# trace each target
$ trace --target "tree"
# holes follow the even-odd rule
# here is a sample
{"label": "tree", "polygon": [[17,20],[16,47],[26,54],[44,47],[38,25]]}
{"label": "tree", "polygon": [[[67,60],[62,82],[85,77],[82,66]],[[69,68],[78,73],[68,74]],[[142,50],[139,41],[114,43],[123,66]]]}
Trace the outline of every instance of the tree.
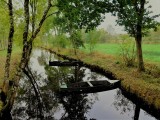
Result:
{"label": "tree", "polygon": [[101,30],[97,30],[95,29],[93,30],[92,30],[87,33],[86,34],[86,42],[88,43],[89,47],[90,53],[93,52],[93,51],[95,47],[98,42],[99,41],[100,41],[101,34]]}
{"label": "tree", "polygon": [[10,21],[9,20],[10,26],[8,38],[8,46],[6,59],[5,68],[4,80],[3,85],[3,90],[5,94],[8,92],[9,80],[8,81],[10,69],[10,64],[12,49],[13,41],[14,29],[14,25],[13,10],[12,0],[8,0],[8,5],[7,3],[8,6]]}
{"label": "tree", "polygon": [[[24,0],[24,3],[21,4],[21,2],[17,1],[8,0],[8,2],[4,1],[6,0],[1,0],[8,5],[8,6],[10,21],[10,29],[8,39],[8,47],[6,65],[5,74],[5,78],[3,82],[3,93],[7,99],[4,99],[4,105],[1,111],[2,113],[7,110],[10,111],[12,107],[18,86],[19,81],[21,77],[22,72],[25,72],[26,67],[27,68],[30,57],[32,51],[33,43],[38,35],[40,31],[45,20],[49,17],[55,14],[59,11],[62,11],[68,20],[70,20],[74,28],[76,29],[84,27],[87,29],[89,29],[93,28],[99,24],[102,20],[101,13],[104,13],[104,11],[101,11],[101,7],[98,5],[100,4],[104,5],[99,1],[92,0],[88,2],[89,1],[83,0],[56,0],[58,1],[50,0]],[[21,21],[22,23],[23,21],[23,29],[21,41],[23,46],[22,49],[21,59],[17,69],[16,75],[12,78],[12,85],[10,84],[9,79],[9,71],[10,67],[9,66],[11,59],[12,50],[14,33],[15,26],[18,27]],[[16,15],[15,11],[19,11],[20,15],[16,19],[14,22],[14,18]],[[95,12],[98,10],[100,12]],[[8,87],[10,85],[12,86]]]}
{"label": "tree", "polygon": [[[43,13],[41,16],[40,20],[37,20],[36,22],[36,17],[34,12],[35,12],[36,6],[38,2],[37,0],[31,0],[33,1],[25,0],[24,3],[23,9],[24,13],[24,22],[23,39],[22,37],[23,45],[23,49],[21,57],[21,60],[18,67],[17,72],[13,79],[12,79],[14,82],[13,86],[9,87],[9,75],[10,63],[12,50],[14,31],[14,22],[13,15],[14,17],[13,10],[13,5],[12,0],[8,0],[8,2],[3,1],[8,5],[9,14],[10,18],[10,28],[8,40],[8,47],[7,54],[5,74],[5,78],[3,84],[3,93],[5,97],[6,95],[7,100],[5,99],[4,103],[5,103],[3,108],[1,112],[3,113],[3,112],[7,110],[10,111],[12,107],[14,101],[15,95],[16,97],[16,92],[20,78],[21,78],[21,74],[25,69],[28,64],[32,49],[32,46],[33,42],[37,36],[45,20],[54,13],[49,13],[52,7],[54,7],[52,0],[48,0],[46,4],[45,0],[40,2],[45,3],[44,7],[45,9]],[[29,27],[31,24],[33,28],[29,29]],[[31,7],[31,11],[29,5],[33,5]],[[30,17],[34,18],[30,21]],[[32,12],[31,15],[33,16],[30,16],[30,13],[31,12]],[[33,8],[34,10],[33,12],[32,10]],[[51,12],[56,12],[54,11],[53,11]],[[15,89],[12,89],[13,88]]]}
{"label": "tree", "polygon": [[68,20],[70,26],[68,28],[70,29],[70,27],[72,28],[79,29],[83,29],[81,28],[88,30],[92,29],[98,26],[103,21],[104,17],[101,15],[105,14],[105,10],[106,4],[105,0],[88,0],[90,1],[82,0],[58,0],[59,11],[63,13],[64,17]]}
{"label": "tree", "polygon": [[149,29],[154,29],[156,30],[159,23],[154,20],[157,16],[158,17],[160,16],[158,15],[151,16],[152,11],[151,11],[148,9],[152,7],[150,6],[147,7],[147,5],[148,1],[144,0],[132,0],[134,1],[128,0],[112,0],[107,2],[109,6],[110,3],[110,8],[109,8],[106,10],[112,12],[112,16],[113,15],[118,17],[117,22],[120,26],[124,26],[124,28],[127,33],[135,38],[136,45],[137,51],[138,65],[138,69],[139,71],[143,71],[145,70],[144,65],[142,51],[142,37],[148,33],[149,31]]}
{"label": "tree", "polygon": [[101,15],[105,13],[104,7],[102,7],[102,5],[105,6],[105,0],[97,1],[99,0],[92,0],[88,1],[82,0],[58,0],[58,5],[59,11],[58,18],[56,18],[55,23],[58,27],[62,28],[60,32],[68,33],[71,41],[72,47],[74,48],[74,52],[76,55],[76,49],[84,46],[83,43],[81,35],[81,29],[85,29],[86,32],[93,29],[99,25],[103,20],[105,18]]}

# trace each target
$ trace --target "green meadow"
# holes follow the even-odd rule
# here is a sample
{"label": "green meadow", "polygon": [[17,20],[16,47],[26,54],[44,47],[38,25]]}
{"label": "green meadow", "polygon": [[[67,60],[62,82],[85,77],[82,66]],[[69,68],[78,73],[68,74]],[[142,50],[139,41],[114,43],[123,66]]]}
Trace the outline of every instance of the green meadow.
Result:
{"label": "green meadow", "polygon": [[[160,44],[142,44],[143,54],[144,59],[145,61],[156,62],[156,63],[160,62]],[[118,56],[121,54],[121,46],[123,46],[119,43],[105,43],[101,44],[96,44],[93,50],[94,51],[103,53],[108,54],[110,54]],[[87,47],[83,50],[89,52],[89,47],[87,44],[86,46]]]}

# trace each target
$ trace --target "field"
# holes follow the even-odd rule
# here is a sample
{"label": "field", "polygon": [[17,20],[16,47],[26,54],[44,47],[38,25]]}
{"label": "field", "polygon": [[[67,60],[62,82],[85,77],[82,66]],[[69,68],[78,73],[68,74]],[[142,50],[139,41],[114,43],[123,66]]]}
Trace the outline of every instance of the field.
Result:
{"label": "field", "polygon": [[[143,52],[143,56],[145,61],[155,62],[156,63],[160,62],[160,44],[143,44],[142,46]],[[112,44],[114,43],[106,43],[104,44],[96,44],[95,49],[94,47],[93,51],[104,53],[106,54],[110,54],[114,55],[119,56],[121,52],[121,44],[116,43]],[[89,51],[89,46],[86,45],[86,49],[83,50],[90,52]]]}

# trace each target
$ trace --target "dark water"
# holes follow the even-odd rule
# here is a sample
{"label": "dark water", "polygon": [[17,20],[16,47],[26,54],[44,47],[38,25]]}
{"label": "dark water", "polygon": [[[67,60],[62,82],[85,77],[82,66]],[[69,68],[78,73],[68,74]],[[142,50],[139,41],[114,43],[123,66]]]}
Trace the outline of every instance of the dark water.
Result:
{"label": "dark water", "polygon": [[58,81],[64,81],[66,80],[73,81],[76,79],[77,81],[86,80],[103,80],[107,78],[94,72],[92,72],[88,69],[83,67],[52,67],[48,66],[49,59],[56,60],[61,59],[45,51],[39,50],[34,50],[31,60],[30,65],[27,71],[30,78],[25,74],[21,80],[20,85],[19,93],[14,105],[12,112],[12,116],[13,120],[155,120],[157,119],[147,113],[136,105],[123,96],[121,90],[117,88],[113,90],[103,92],[87,94],[78,94],[60,95],[55,92],[58,88]]}

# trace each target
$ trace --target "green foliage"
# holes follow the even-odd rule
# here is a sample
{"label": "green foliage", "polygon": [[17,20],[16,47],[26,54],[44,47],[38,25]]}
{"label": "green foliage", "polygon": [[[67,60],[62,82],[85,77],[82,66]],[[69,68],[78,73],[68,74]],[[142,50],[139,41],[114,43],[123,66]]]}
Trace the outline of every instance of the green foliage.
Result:
{"label": "green foliage", "polygon": [[72,46],[74,49],[74,54],[77,54],[77,49],[81,47],[84,47],[84,41],[82,39],[82,35],[80,29],[79,31],[77,30],[78,31],[75,30],[70,32],[70,37],[69,38],[71,42]]}
{"label": "green foliage", "polygon": [[126,66],[134,66],[136,56],[135,47],[135,43],[133,39],[133,38],[130,37],[126,35],[122,35],[124,36],[121,36],[122,41],[120,47],[120,56],[122,57],[123,61]]}
{"label": "green foliage", "polygon": [[148,35],[143,38],[145,39],[143,39],[145,43],[160,43],[160,27],[159,25],[157,31],[155,31],[151,30],[150,33],[149,35],[148,33]]}
{"label": "green foliage", "polygon": [[[110,0],[112,1],[108,1],[108,5],[109,3],[111,7],[107,9],[109,10],[107,11],[111,11],[113,15],[118,17],[117,21],[118,25],[123,26],[124,26],[126,33],[127,31],[130,35],[135,37],[135,36],[139,34],[146,35],[149,31],[149,29],[153,29],[156,30],[159,23],[156,20],[155,22],[155,18],[160,16],[160,14],[158,15],[151,16],[152,11],[150,11],[151,6],[149,4],[148,8],[147,5],[148,1],[144,0],[129,1],[123,0]],[[142,33],[138,33],[140,32],[137,30],[140,25],[142,29]]]}
{"label": "green foliage", "polygon": [[146,4],[149,2],[145,0],[136,0],[132,1],[120,0],[110,0],[112,1],[108,1],[108,5],[109,4],[112,6],[107,10],[110,11],[111,11],[113,15],[118,17],[117,22],[120,26],[124,26],[125,31],[131,36],[132,36],[135,38],[137,51],[138,71],[145,71],[143,59],[142,48],[141,46],[142,42],[142,36],[144,36],[148,34],[150,28],[156,30],[159,23],[156,20],[155,22],[155,18],[160,16],[160,14],[158,15],[151,16],[152,11],[148,10],[152,7],[150,6],[147,7]]}
{"label": "green foliage", "polygon": [[103,29],[96,30],[97,33],[95,34],[99,34],[99,38],[98,42],[100,43],[104,43],[109,41],[110,39],[111,41],[111,36],[108,32]]}
{"label": "green foliage", "polygon": [[83,40],[84,38],[86,42],[89,46],[89,49],[91,53],[93,51],[95,47],[98,42],[98,40],[99,42],[102,36],[101,35],[101,30],[97,30],[95,29],[93,30],[92,30],[87,33],[85,33],[84,37],[83,35]]}
{"label": "green foliage", "polygon": [[74,48],[77,49],[80,47],[84,47],[84,41],[82,41],[82,35],[81,31],[73,31],[73,32],[70,37],[71,42]]}
{"label": "green foliage", "polygon": [[[102,14],[106,13],[103,11],[104,7],[102,9],[101,7],[105,4],[101,4],[106,2],[105,1],[89,0],[91,1],[81,0],[59,0],[57,1],[58,3],[59,12],[57,15],[54,20],[54,26],[55,24],[54,30],[58,32],[57,34],[64,33],[68,33],[70,37],[71,43],[75,51],[75,55],[76,53],[76,49],[77,49],[84,46],[83,43],[81,32],[79,30],[83,28],[84,29],[87,31],[93,29],[98,26],[103,19]],[[91,38],[91,43],[90,41],[92,48],[90,49],[92,49],[95,43],[95,39]],[[91,34],[93,33],[88,33]],[[97,35],[96,36],[97,38]]]}
{"label": "green foliage", "polygon": [[104,17],[100,16],[105,13],[104,7],[105,5],[105,0],[100,0],[102,1],[96,0],[88,0],[90,1],[82,0],[58,0],[58,7],[59,9],[67,20],[72,24],[72,28],[78,29],[82,29],[83,28],[88,29],[86,30],[92,29],[100,24]]}
{"label": "green foliage", "polygon": [[57,13],[55,17],[53,19],[53,28],[56,34],[61,34],[69,32],[68,28],[69,30],[68,21],[65,17],[60,11],[59,13]]}
{"label": "green foliage", "polygon": [[66,35],[62,34],[63,35],[58,35],[54,36],[53,40],[52,44],[53,42],[53,46],[55,46],[59,48],[66,48],[69,42],[69,40]]}

